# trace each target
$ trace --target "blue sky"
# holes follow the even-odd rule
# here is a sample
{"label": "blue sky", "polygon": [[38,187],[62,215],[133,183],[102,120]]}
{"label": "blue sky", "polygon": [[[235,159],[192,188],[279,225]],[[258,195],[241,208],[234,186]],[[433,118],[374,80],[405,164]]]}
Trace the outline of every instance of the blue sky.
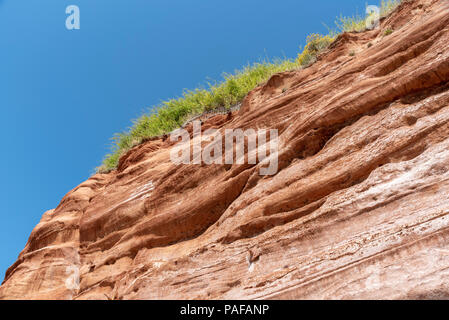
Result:
{"label": "blue sky", "polygon": [[[1,173],[0,194],[0,281],[25,245],[32,230],[46,210],[56,207],[65,194],[90,176],[107,151],[110,137],[116,132],[122,131],[147,108],[165,99],[179,96],[184,88],[193,89],[208,78],[219,79],[222,72],[230,72],[262,57],[295,57],[309,32],[326,32],[325,24],[331,26],[338,14],[349,15],[363,11],[367,0],[317,0],[313,1],[291,0],[107,0],[0,0],[0,131],[2,140],[0,162]],[[65,10],[68,5],[79,5],[81,16],[81,29],[69,31],[65,26],[66,15]],[[378,4],[379,0],[371,0],[368,4]]]}

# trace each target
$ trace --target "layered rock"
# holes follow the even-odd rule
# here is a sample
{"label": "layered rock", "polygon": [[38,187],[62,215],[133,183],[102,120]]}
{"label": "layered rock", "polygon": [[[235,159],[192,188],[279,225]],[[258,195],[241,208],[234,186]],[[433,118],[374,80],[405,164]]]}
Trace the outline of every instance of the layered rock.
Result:
{"label": "layered rock", "polygon": [[[279,172],[273,176],[260,176],[261,165],[176,165],[169,159],[174,142],[158,137],[134,148],[121,158],[118,169],[108,174],[97,174],[66,195],[58,207],[45,213],[15,264],[8,269],[0,291],[0,299],[362,299],[449,298],[449,1],[418,0],[404,2],[392,15],[382,20],[380,29],[359,33],[345,33],[309,68],[276,75],[248,95],[239,110],[230,115],[219,115],[205,120],[203,128],[279,129]],[[80,280],[79,288],[69,281],[78,271]],[[395,31],[386,36],[386,29]]]}

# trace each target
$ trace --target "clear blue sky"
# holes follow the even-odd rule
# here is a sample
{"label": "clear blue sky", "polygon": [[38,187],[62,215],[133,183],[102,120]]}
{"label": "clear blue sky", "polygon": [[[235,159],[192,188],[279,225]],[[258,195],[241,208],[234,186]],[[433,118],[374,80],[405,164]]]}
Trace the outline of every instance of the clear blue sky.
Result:
{"label": "clear blue sky", "polygon": [[[207,78],[218,79],[223,72],[229,72],[266,55],[296,57],[299,45],[304,45],[307,34],[314,32],[326,32],[325,24],[331,26],[339,13],[346,15],[364,11],[366,0],[318,0],[312,1],[292,0],[83,0],[0,0],[0,109],[1,150],[0,163],[1,172],[0,195],[0,281],[25,245],[32,230],[46,210],[56,207],[65,194],[90,176],[107,151],[110,136],[125,129],[147,108],[165,99],[180,95],[184,88],[194,88]],[[81,14],[81,30],[68,31],[65,26],[66,15],[65,8],[73,4],[79,6]],[[368,4],[378,4],[380,0],[372,0]]]}

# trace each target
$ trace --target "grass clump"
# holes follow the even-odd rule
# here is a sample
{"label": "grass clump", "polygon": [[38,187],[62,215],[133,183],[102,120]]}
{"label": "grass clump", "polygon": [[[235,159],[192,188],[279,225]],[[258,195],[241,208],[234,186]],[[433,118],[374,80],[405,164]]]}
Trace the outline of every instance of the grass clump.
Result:
{"label": "grass clump", "polygon": [[392,34],[393,33],[393,29],[390,27],[389,27],[384,31],[384,35],[387,36]]}
{"label": "grass clump", "polygon": [[[305,47],[295,60],[285,59],[267,60],[247,66],[230,74],[224,74],[224,79],[220,82],[208,83],[206,88],[202,87],[192,90],[185,90],[181,97],[163,102],[159,105],[150,109],[148,113],[133,121],[133,125],[125,132],[115,134],[112,139],[111,152],[104,159],[101,166],[97,168],[97,172],[106,173],[116,168],[122,155],[135,146],[141,143],[146,139],[168,133],[182,126],[186,120],[195,115],[220,108],[227,109],[241,101],[246,95],[258,85],[267,81],[273,74],[302,67],[308,67],[316,61],[319,54],[329,47],[339,33],[344,32],[364,31],[366,29],[367,19],[371,19],[371,14],[364,17],[357,15],[350,17],[339,16],[336,22],[337,31],[329,31],[329,35],[314,34],[308,35]],[[399,4],[401,0],[382,0],[380,10],[380,16],[384,17],[393,11]],[[351,52],[351,56],[356,54]]]}
{"label": "grass clump", "polygon": [[[340,15],[335,22],[337,28],[339,32],[361,32],[366,30],[368,25],[373,23],[372,17],[376,13],[372,11],[368,14],[366,16],[362,16],[358,14],[349,17],[345,17]],[[394,10],[396,9],[401,2],[401,0],[382,0],[380,5],[379,12],[379,18],[383,18],[390,14]]]}
{"label": "grass clump", "polygon": [[151,109],[148,114],[145,114],[133,122],[132,127],[126,132],[116,134],[112,139],[112,152],[105,157],[101,166],[96,170],[99,172],[107,172],[117,167],[120,157],[126,152],[134,146],[139,144],[145,139],[161,135],[166,134],[178,128],[190,117],[208,111],[220,108],[228,109],[242,100],[246,95],[258,85],[266,81],[274,74],[299,67],[298,62],[286,59],[276,59],[272,61],[266,60],[262,62],[246,66],[242,70],[238,70],[233,74],[224,74],[224,79],[221,83],[208,84],[208,88],[200,88],[193,90],[185,90],[181,97],[162,102],[159,106]]}
{"label": "grass clump", "polygon": [[361,32],[365,30],[366,28],[366,16],[365,18],[357,14],[356,15],[348,17],[341,16],[336,18],[338,19],[335,22],[337,29],[341,32]]}
{"label": "grass clump", "polygon": [[312,64],[316,61],[318,55],[323,51],[328,48],[331,43],[335,40],[335,35],[328,35],[312,34],[307,37],[307,43],[304,49],[298,56],[297,61],[300,66],[306,67]]}

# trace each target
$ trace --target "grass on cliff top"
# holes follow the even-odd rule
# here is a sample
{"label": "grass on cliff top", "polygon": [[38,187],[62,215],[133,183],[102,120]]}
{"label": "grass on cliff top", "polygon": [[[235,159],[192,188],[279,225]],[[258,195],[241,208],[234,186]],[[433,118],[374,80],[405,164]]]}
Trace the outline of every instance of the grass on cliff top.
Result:
{"label": "grass on cliff top", "polygon": [[[111,152],[105,157],[101,166],[97,168],[97,172],[103,173],[111,171],[117,167],[120,157],[129,150],[146,139],[168,133],[180,127],[191,116],[219,108],[227,109],[239,102],[252,90],[259,85],[265,82],[273,75],[277,73],[307,67],[315,62],[319,54],[329,47],[339,33],[344,32],[359,32],[365,30],[367,19],[371,18],[370,14],[364,17],[357,15],[350,17],[338,17],[336,23],[337,31],[329,31],[328,35],[313,34],[308,36],[306,45],[302,51],[295,60],[283,59],[267,60],[247,66],[240,70],[236,70],[233,74],[224,74],[222,82],[209,83],[206,88],[202,87],[192,90],[185,90],[181,97],[162,102],[159,106],[151,107],[148,113],[133,121],[133,125],[125,132],[115,134],[112,139]],[[380,10],[380,16],[384,17],[393,11],[399,4],[401,0],[382,0]]]}
{"label": "grass on cliff top", "polygon": [[[340,15],[335,22],[336,27],[339,32],[361,32],[366,30],[367,23],[373,22],[374,12],[372,12],[364,16],[357,14],[349,17],[345,17]],[[397,8],[401,2],[401,0],[382,0],[379,9],[379,14],[380,18],[384,18]]]}
{"label": "grass on cliff top", "polygon": [[101,167],[97,169],[100,172],[106,172],[116,167],[118,163],[120,156],[134,146],[140,144],[144,139],[157,136],[168,133],[181,126],[191,116],[219,108],[228,109],[239,102],[252,90],[259,84],[265,82],[273,75],[280,72],[297,68],[299,66],[296,61],[279,59],[272,61],[265,61],[244,67],[242,70],[238,70],[233,74],[224,74],[224,81],[217,83],[208,85],[208,88],[198,88],[194,90],[186,90],[180,98],[173,99],[163,102],[133,122],[133,126],[127,132],[116,134],[113,138],[112,153],[106,156]]}

